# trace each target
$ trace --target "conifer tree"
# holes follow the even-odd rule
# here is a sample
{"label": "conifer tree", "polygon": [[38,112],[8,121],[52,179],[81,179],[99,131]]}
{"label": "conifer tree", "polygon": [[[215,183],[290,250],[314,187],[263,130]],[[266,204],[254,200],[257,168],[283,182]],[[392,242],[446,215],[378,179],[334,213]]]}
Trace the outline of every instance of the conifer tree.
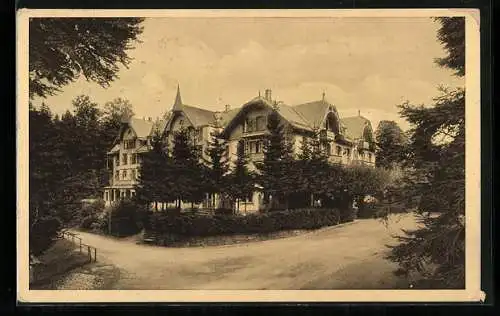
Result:
{"label": "conifer tree", "polygon": [[211,139],[206,150],[206,155],[211,159],[204,159],[205,163],[208,167],[206,175],[207,175],[206,181],[207,185],[207,193],[211,195],[212,199],[213,207],[215,206],[215,193],[221,197],[228,191],[228,183],[227,174],[229,170],[229,162],[227,159],[227,150],[226,141],[221,137],[219,132],[215,131],[211,133]]}
{"label": "conifer tree", "polygon": [[286,204],[288,196],[292,190],[296,190],[290,182],[293,178],[290,174],[292,170],[293,154],[292,144],[284,124],[281,124],[279,113],[276,107],[268,114],[267,127],[269,133],[264,144],[264,158],[262,163],[257,164],[260,173],[259,180],[264,190],[266,201],[271,197],[272,206],[276,205],[276,201],[280,201]]}
{"label": "conifer tree", "polygon": [[174,165],[172,169],[174,178],[176,179],[175,186],[171,188],[173,193],[176,196],[177,206],[179,209],[182,201],[190,202],[192,205],[202,201],[206,186],[204,174],[205,170],[200,162],[199,156],[193,143],[192,142],[189,131],[187,129],[183,129],[175,132],[173,144],[172,157]]}
{"label": "conifer tree", "polygon": [[[408,231],[400,239],[402,243],[392,249],[390,258],[400,264],[400,272],[408,276],[415,272],[423,273],[424,279],[414,284],[418,287],[461,288],[465,287],[465,109],[465,92],[462,86],[452,90],[444,88],[432,107],[416,106],[406,103],[401,105],[401,115],[414,125],[409,138],[407,164],[414,171],[407,175],[407,184],[402,195],[412,200],[416,198],[419,202],[417,207],[422,225],[419,229]],[[437,60],[437,64],[455,71],[456,76],[462,77],[465,72],[465,17],[444,17],[436,19],[440,24],[437,37],[447,53],[445,57]],[[436,268],[429,271],[429,265]],[[437,216],[430,215],[437,212]]]}
{"label": "conifer tree", "polygon": [[136,187],[136,196],[137,200],[145,204],[154,203],[155,210],[158,210],[158,202],[169,202],[173,200],[165,179],[169,171],[166,165],[169,163],[170,159],[163,150],[161,135],[157,131],[154,132],[150,141],[151,149],[147,152],[142,154],[142,161],[140,167],[139,181]]}
{"label": "conifer tree", "polygon": [[248,162],[245,152],[244,140],[239,140],[237,147],[237,159],[234,167],[229,176],[229,181],[230,187],[228,191],[230,196],[237,202],[237,210],[240,211],[240,201],[243,200],[244,201],[248,196],[252,194],[255,189],[254,177],[253,173],[249,171],[247,166]]}

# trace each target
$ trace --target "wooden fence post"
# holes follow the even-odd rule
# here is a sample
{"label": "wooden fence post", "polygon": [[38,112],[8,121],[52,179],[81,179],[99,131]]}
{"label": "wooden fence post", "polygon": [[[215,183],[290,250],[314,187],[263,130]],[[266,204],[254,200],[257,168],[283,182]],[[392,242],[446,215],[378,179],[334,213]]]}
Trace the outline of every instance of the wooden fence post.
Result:
{"label": "wooden fence post", "polygon": [[92,260],[92,255],[90,246],[86,246],[88,247],[88,250],[89,262],[93,261]]}
{"label": "wooden fence post", "polygon": [[82,240],[83,239],[79,238],[79,250],[81,254],[82,252]]}
{"label": "wooden fence post", "polygon": [[96,256],[97,250],[98,249],[94,248],[94,262],[98,261],[97,260]]}

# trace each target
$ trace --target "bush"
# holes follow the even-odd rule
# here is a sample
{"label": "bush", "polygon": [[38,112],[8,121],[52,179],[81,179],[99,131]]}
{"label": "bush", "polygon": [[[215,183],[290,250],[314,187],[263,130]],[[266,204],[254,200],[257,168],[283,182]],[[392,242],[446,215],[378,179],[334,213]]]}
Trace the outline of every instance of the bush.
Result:
{"label": "bush", "polygon": [[300,209],[250,214],[246,216],[226,215],[200,216],[193,214],[188,214],[176,215],[165,213],[153,213],[150,217],[150,234],[163,236],[171,241],[177,238],[186,237],[201,237],[222,235],[243,234],[264,234],[276,232],[284,230],[315,229],[327,226],[335,225],[341,222],[340,210],[335,209]]}
{"label": "bush", "polygon": [[98,200],[91,204],[85,206],[80,209],[75,216],[75,220],[78,226],[83,229],[90,229],[98,222],[100,217],[104,212],[104,200]]}
{"label": "bush", "polygon": [[29,239],[29,252],[35,255],[39,255],[51,246],[55,240],[55,239],[62,224],[58,218],[50,216],[45,216],[37,219],[35,223],[30,226]]}
{"label": "bush", "polygon": [[147,220],[149,210],[143,205],[141,205],[131,200],[122,200],[117,204],[110,209],[111,215],[111,234],[115,236],[122,237],[133,235],[138,233],[144,228],[144,224]]}
{"label": "bush", "polygon": [[233,215],[234,213],[234,211],[232,209],[228,208],[218,208],[214,210],[214,213],[217,215]]}
{"label": "bush", "polygon": [[364,203],[359,207],[358,212],[358,218],[372,218],[379,217],[378,215],[380,211],[380,207],[377,203],[373,202],[368,202],[370,203]]}

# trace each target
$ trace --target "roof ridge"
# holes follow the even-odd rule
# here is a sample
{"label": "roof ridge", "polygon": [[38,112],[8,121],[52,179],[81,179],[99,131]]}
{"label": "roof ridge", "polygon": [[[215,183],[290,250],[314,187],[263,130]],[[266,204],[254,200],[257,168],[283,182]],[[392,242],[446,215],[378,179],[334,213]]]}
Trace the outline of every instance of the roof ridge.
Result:
{"label": "roof ridge", "polygon": [[195,109],[204,111],[209,112],[213,114],[214,114],[218,111],[214,111],[206,109],[196,106],[191,105],[183,104],[184,107],[186,107]]}

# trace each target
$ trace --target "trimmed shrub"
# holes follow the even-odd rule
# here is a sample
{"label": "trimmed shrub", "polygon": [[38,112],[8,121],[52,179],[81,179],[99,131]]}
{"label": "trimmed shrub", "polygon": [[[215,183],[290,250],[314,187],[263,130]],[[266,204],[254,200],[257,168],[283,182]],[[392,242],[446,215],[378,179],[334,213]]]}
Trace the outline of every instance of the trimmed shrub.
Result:
{"label": "trimmed shrub", "polygon": [[150,233],[159,236],[164,236],[163,240],[168,240],[172,241],[184,237],[201,237],[223,235],[246,234],[266,234],[286,230],[309,230],[339,224],[341,221],[340,211],[336,209],[297,209],[293,210],[250,214],[246,216],[226,215],[200,216],[193,214],[188,214],[176,215],[165,213],[153,213],[150,217]]}

